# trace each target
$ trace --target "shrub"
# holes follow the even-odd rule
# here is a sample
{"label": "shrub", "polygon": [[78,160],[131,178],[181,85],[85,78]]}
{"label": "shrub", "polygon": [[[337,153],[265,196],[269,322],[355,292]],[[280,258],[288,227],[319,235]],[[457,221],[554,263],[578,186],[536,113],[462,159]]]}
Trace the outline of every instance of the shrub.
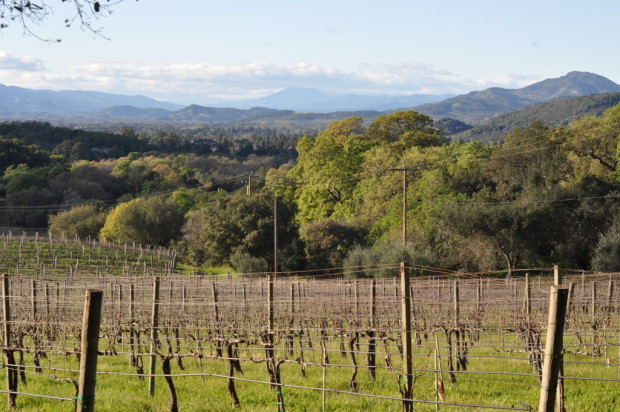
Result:
{"label": "shrub", "polygon": [[414,255],[412,249],[403,247],[398,241],[383,241],[369,248],[365,248],[358,246],[354,247],[349,253],[344,262],[347,272],[344,276],[351,277],[370,277],[381,278],[394,276],[398,273],[396,267],[400,262],[404,261],[411,265],[414,261]]}
{"label": "shrub", "polygon": [[104,224],[107,213],[96,206],[92,205],[81,205],[66,211],[61,212],[56,215],[50,217],[49,222],[49,230],[54,236],[76,237],[84,239],[89,237],[96,238]]}
{"label": "shrub", "polygon": [[172,201],[159,197],[142,197],[120,204],[110,212],[100,233],[101,239],[116,242],[134,242],[142,244],[159,245],[165,245],[180,236],[180,232],[183,221],[183,215]]}
{"label": "shrub", "polygon": [[342,222],[331,220],[323,220],[311,223],[305,226],[303,232],[305,243],[305,250],[307,262],[309,268],[316,268],[337,267],[341,266],[344,259],[353,246],[362,242],[366,233],[363,229]]}
{"label": "shrub", "polygon": [[591,265],[594,270],[608,272],[615,272],[620,271],[620,219],[617,219],[608,231],[602,234],[595,249]]}
{"label": "shrub", "polygon": [[244,273],[248,273],[267,272],[268,268],[268,265],[264,258],[255,257],[246,252],[238,251],[231,255],[230,260],[230,264],[239,272]]}

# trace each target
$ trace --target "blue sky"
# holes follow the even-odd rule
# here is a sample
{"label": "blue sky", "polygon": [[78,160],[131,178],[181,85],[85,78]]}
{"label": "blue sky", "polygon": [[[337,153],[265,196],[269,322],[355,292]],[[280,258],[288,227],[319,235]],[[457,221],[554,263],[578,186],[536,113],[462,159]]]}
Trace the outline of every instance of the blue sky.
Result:
{"label": "blue sky", "polygon": [[548,78],[561,76],[573,70],[594,72],[620,83],[620,49],[617,43],[620,2],[609,0],[578,1],[566,0],[477,1],[350,0],[261,0],[198,1],[126,0],[114,8],[113,14],[94,22],[110,40],[96,37],[75,25],[66,29],[62,23],[70,14],[66,3],[48,1],[59,5],[44,23],[31,29],[42,37],[63,39],[61,43],[44,42],[23,32],[16,24],[0,32],[0,83],[19,87],[101,91],[125,94],[139,94],[183,104],[206,104],[219,100],[261,97],[292,86],[313,87],[330,94],[358,93],[367,94],[462,93],[494,86],[515,88]]}

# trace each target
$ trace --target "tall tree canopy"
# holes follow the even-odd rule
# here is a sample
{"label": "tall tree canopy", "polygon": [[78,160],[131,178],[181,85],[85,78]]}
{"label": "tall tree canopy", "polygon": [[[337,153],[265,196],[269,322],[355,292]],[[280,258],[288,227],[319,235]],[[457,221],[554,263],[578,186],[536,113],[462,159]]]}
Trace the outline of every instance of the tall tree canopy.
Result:
{"label": "tall tree canopy", "polygon": [[[231,258],[236,252],[264,259],[271,268],[273,260],[274,230],[274,199],[267,191],[252,196],[237,194],[230,195],[223,193],[200,209],[190,212],[183,230],[185,240],[188,244],[188,260],[194,264],[217,265],[230,262]],[[292,223],[293,213],[286,203],[279,202],[278,211],[278,233],[279,255],[282,268],[291,269],[299,269],[302,249],[299,243],[296,225]]]}
{"label": "tall tree canopy", "polygon": [[166,245],[179,237],[183,219],[182,213],[174,202],[161,196],[139,198],[120,204],[109,213],[101,230],[100,237],[104,240],[116,242],[133,242],[152,245]]}

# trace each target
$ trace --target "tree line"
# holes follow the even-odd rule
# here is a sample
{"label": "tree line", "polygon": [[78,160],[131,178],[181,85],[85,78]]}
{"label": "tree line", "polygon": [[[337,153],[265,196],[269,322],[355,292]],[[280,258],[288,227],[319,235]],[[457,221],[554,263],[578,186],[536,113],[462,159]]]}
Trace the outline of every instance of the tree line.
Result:
{"label": "tree line", "polygon": [[[245,137],[156,130],[146,133],[125,127],[108,142],[86,143],[87,152],[98,151],[96,159],[39,146],[36,140],[14,133],[0,139],[1,151],[0,222],[3,226],[46,227],[56,235],[97,237],[112,241],[170,245],[178,249],[184,261],[194,265],[231,264],[240,271],[272,270],[274,197],[277,201],[280,270],[364,265],[402,260],[460,270],[507,270],[556,264],[580,269],[620,270],[619,136],[620,132],[620,104],[598,116],[587,116],[561,127],[551,127],[540,122],[509,132],[501,144],[450,142],[430,117],[409,110],[381,116],[368,125],[358,116],[336,121],[317,134],[298,137],[289,133],[279,139],[277,132],[260,133],[244,130]],[[407,169],[407,245],[401,242],[403,206],[402,169]],[[110,142],[126,151],[116,156],[104,153]],[[218,140],[238,149],[218,150]]]}

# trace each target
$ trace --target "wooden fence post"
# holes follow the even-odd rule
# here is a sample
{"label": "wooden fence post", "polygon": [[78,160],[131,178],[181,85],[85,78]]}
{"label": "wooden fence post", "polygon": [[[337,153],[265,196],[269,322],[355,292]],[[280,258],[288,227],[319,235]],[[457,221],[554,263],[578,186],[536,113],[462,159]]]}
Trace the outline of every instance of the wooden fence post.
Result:
{"label": "wooden fence post", "polygon": [[476,283],[476,314],[479,315],[480,313],[481,304],[482,284],[482,279],[478,279]]}
{"label": "wooden fence post", "polygon": [[554,265],[553,269],[554,271],[554,285],[562,285],[562,277],[560,273],[559,267],[558,265]]}
{"label": "wooden fence post", "polygon": [[14,354],[11,348],[11,326],[10,303],[10,286],[8,274],[2,274],[2,293],[3,315],[3,322],[4,326],[3,333],[3,339],[5,358],[6,359],[5,363],[7,386],[7,405],[9,410],[15,409],[16,403],[16,394],[18,382],[18,371],[15,363]]}
{"label": "wooden fence post", "polygon": [[133,283],[130,283],[129,288],[129,322],[130,326],[129,335],[130,365],[135,367],[137,362],[134,350],[136,336],[136,331],[134,330],[135,314],[135,287]]}
{"label": "wooden fence post", "polygon": [[155,277],[153,281],[153,300],[152,305],[151,328],[150,340],[151,341],[149,372],[149,394],[152,398],[155,393],[155,380],[156,362],[158,347],[158,323],[159,303],[160,281],[159,277]]}
{"label": "wooden fence post", "polygon": [[216,349],[216,354],[219,358],[223,356],[222,347],[222,331],[220,327],[219,311],[218,304],[218,291],[216,282],[212,282],[211,286],[213,298],[214,316],[214,330],[217,336]]}
{"label": "wooden fence post", "polygon": [[360,317],[359,316],[359,296],[358,281],[356,278],[354,281],[354,314],[356,322],[359,326]]}
{"label": "wooden fence post", "polygon": [[85,295],[83,320],[81,337],[80,368],[79,382],[76,412],[94,411],[95,399],[95,391],[98,348],[102,301],[103,292],[99,290],[94,290],[88,289]]}
{"label": "wooden fence post", "polygon": [[[559,377],[558,381],[555,410],[557,412],[566,412],[565,404],[565,400],[564,379]],[[566,306],[566,313],[565,317],[567,323],[571,307],[571,301],[573,298],[575,283],[571,282],[568,288],[568,294]],[[563,356],[560,362],[560,367],[559,374],[564,376],[564,371]]]}
{"label": "wooden fence post", "polygon": [[563,336],[566,312],[566,307],[568,296],[568,288],[554,285],[551,287],[547,333],[547,338],[545,347],[539,407],[539,412],[553,412],[555,406],[558,381],[558,377],[561,365],[563,345]]}
{"label": "wooden fence post", "polygon": [[37,292],[36,287],[37,287],[35,279],[31,279],[31,301],[32,309],[33,321],[36,325],[37,319]]}
{"label": "wooden fence post", "polygon": [[268,275],[268,292],[267,290],[268,298],[268,330],[268,340],[270,345],[273,345],[274,339],[274,283],[272,275]]}
{"label": "wooden fence post", "polygon": [[528,329],[529,327],[531,312],[531,290],[530,286],[529,273],[525,273],[525,293],[524,312],[526,316],[528,324]]}
{"label": "wooden fence post", "polygon": [[410,290],[410,284],[409,273],[404,262],[400,262],[400,269],[401,291],[401,325],[402,329],[401,336],[403,348],[403,373],[404,377],[403,404],[403,411],[408,412],[413,411],[413,404],[410,399],[413,397],[412,354],[411,301]]}
{"label": "wooden fence post", "polygon": [[374,381],[376,377],[376,355],[375,351],[376,347],[375,338],[375,328],[376,306],[376,281],[373,277],[370,281],[370,288],[369,307],[370,311],[369,316],[369,327],[367,332],[368,340],[368,344],[367,363],[369,375],[371,380]]}
{"label": "wooden fence post", "polygon": [[460,299],[459,282],[459,278],[454,279],[453,309],[454,307],[454,327],[458,330],[460,326]]}

